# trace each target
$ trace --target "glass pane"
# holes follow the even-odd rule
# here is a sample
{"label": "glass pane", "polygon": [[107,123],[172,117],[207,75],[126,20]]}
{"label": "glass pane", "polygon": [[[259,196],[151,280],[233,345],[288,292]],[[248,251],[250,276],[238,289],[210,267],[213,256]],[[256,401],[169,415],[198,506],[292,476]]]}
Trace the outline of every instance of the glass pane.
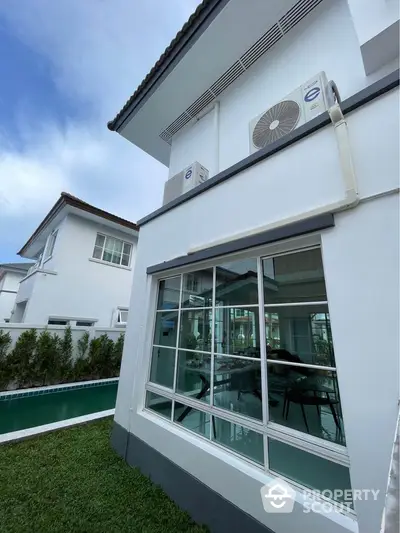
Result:
{"label": "glass pane", "polygon": [[319,304],[310,306],[270,307],[265,307],[265,324],[268,360],[282,360],[307,364],[334,367],[335,363],[331,330],[329,313],[327,304]]}
{"label": "glass pane", "polygon": [[257,263],[256,259],[247,259],[221,265],[216,267],[216,305],[221,305],[225,306],[232,305],[241,305],[258,304],[257,273]]}
{"label": "glass pane", "polygon": [[345,439],[339,393],[336,372],[316,369],[269,363],[268,372],[269,416],[271,421],[323,439],[332,441],[345,446]]}
{"label": "glass pane", "polygon": [[159,384],[172,389],[173,385],[175,361],[175,349],[153,347],[150,375],[150,381],[154,383]]}
{"label": "glass pane", "polygon": [[194,350],[211,351],[212,312],[212,309],[198,309],[200,310],[182,311],[181,313],[180,336],[179,343],[179,347]]}
{"label": "glass pane", "polygon": [[93,257],[97,259],[101,259],[102,255],[102,248],[95,246],[94,248]]}
{"label": "glass pane", "polygon": [[115,239],[112,237],[106,237],[105,242],[105,249],[110,252],[111,252],[114,250],[114,246],[116,239]]}
{"label": "glass pane", "polygon": [[98,234],[97,235],[95,245],[101,247],[103,247],[105,240],[105,236]]}
{"label": "glass pane", "polygon": [[122,257],[121,264],[124,266],[129,266],[129,262],[130,256],[126,254],[123,254]]}
{"label": "glass pane", "polygon": [[178,350],[178,364],[177,375],[176,392],[183,394],[208,403],[210,402],[210,379],[211,355],[183,351]]}
{"label": "glass pane", "polygon": [[[269,466],[270,470],[282,475],[309,488],[321,491],[347,490],[351,489],[350,477],[348,468],[342,465],[335,463],[276,440],[268,438]],[[352,508],[352,502],[348,501],[348,502]],[[334,492],[332,496],[336,496]]]}
{"label": "glass pane", "polygon": [[120,313],[120,321],[123,322],[127,322],[128,316],[128,311],[124,310],[121,310]]}
{"label": "glass pane", "polygon": [[262,407],[261,366],[259,361],[248,360],[223,356],[214,356],[214,405],[217,407],[242,414],[242,415],[262,420]]}
{"label": "glass pane", "polygon": [[183,275],[183,284],[182,307],[212,307],[213,269],[211,268]]}
{"label": "glass pane", "polygon": [[124,242],[123,245],[123,253],[128,255],[129,256],[131,252],[131,244],[127,243]]}
{"label": "glass pane", "polygon": [[146,394],[146,407],[169,419],[171,418],[172,410],[172,401],[166,398],[154,393],[148,391]]}
{"label": "glass pane", "polygon": [[107,262],[111,262],[112,258],[112,252],[106,251],[104,251],[103,256],[103,258],[102,259]]}
{"label": "glass pane", "polygon": [[123,243],[124,242],[118,239],[114,239],[114,252],[118,252],[120,254],[122,253]]}
{"label": "glass pane", "polygon": [[169,278],[165,280],[159,281],[159,289],[158,298],[157,309],[174,309],[178,308],[179,304],[181,277],[179,276],[177,277]]}
{"label": "glass pane", "polygon": [[119,265],[121,262],[121,254],[117,252],[113,252],[112,257],[112,263],[117,264]]}
{"label": "glass pane", "polygon": [[251,357],[260,357],[259,320],[259,312],[257,307],[247,308],[229,308],[217,307],[215,310],[215,351],[219,353],[225,353],[233,355],[245,355]]}
{"label": "glass pane", "polygon": [[264,304],[312,301],[327,301],[321,253],[320,249],[315,249],[306,251],[289,254],[263,260],[264,290]]}
{"label": "glass pane", "polygon": [[156,320],[154,338],[154,344],[163,346],[172,347],[176,347],[177,335],[178,313],[177,311],[169,311],[165,312],[156,312]]}
{"label": "glass pane", "polygon": [[214,417],[213,418],[212,438],[218,443],[233,450],[238,453],[260,464],[264,464],[263,436],[254,431],[228,421]]}
{"label": "glass pane", "polygon": [[210,415],[201,411],[192,408],[180,403],[175,402],[174,415],[174,421],[182,425],[186,428],[207,438],[209,438],[210,432]]}

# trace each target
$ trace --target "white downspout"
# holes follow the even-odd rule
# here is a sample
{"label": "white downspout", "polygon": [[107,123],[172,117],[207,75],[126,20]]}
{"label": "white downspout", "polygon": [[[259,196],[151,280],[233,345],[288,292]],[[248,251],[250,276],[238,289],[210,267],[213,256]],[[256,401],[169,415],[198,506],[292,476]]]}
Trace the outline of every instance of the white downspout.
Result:
{"label": "white downspout", "polygon": [[187,252],[190,254],[211,247],[238,239],[250,236],[279,227],[310,218],[322,214],[336,212],[356,207],[360,201],[359,196],[356,177],[351,154],[347,123],[344,117],[339,103],[335,102],[327,109],[334,128],[339,155],[343,181],[345,188],[345,195],[343,199],[339,201],[281,220],[265,225],[257,227],[245,232],[235,234],[225,238],[203,245],[193,247]]}

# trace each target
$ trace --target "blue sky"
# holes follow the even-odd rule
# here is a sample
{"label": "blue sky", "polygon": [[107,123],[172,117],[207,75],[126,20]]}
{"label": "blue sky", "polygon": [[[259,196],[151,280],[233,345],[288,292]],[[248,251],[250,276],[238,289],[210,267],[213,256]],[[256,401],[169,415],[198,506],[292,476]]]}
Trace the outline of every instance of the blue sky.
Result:
{"label": "blue sky", "polygon": [[196,7],[196,0],[72,0],[1,0],[0,8],[0,263],[19,260],[16,254],[58,198],[61,191],[67,191],[99,207],[134,221],[160,206],[167,169],[116,134],[108,131],[105,125],[122,106]]}

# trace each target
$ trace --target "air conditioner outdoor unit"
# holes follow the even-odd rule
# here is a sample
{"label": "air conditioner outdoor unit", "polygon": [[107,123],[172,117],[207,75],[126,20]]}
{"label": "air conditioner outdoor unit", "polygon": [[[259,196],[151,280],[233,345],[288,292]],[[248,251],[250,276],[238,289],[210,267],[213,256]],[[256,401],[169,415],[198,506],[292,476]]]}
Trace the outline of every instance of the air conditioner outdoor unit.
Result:
{"label": "air conditioner outdoor unit", "polygon": [[336,87],[332,82],[328,82],[325,72],[321,72],[298,88],[279,102],[255,118],[250,123],[250,152],[253,153],[260,149],[265,147],[281,138],[325,111],[334,103],[334,99],[337,95]]}
{"label": "air conditioner outdoor unit", "polygon": [[198,162],[195,162],[168,180],[165,184],[164,191],[163,206],[207,180],[209,176],[209,171]]}

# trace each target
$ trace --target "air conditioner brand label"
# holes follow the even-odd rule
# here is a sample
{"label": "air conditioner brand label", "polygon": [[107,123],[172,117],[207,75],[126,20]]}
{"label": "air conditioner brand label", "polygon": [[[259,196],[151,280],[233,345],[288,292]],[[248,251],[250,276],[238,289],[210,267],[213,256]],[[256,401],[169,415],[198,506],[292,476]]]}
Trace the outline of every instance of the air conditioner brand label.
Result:
{"label": "air conditioner brand label", "polygon": [[193,168],[189,168],[186,172],[184,177],[185,177],[186,180],[191,178],[193,172],[192,169]]}
{"label": "air conditioner brand label", "polygon": [[318,87],[315,87],[311,89],[305,94],[304,99],[306,102],[310,102],[316,99],[319,95],[321,91],[322,90]]}

